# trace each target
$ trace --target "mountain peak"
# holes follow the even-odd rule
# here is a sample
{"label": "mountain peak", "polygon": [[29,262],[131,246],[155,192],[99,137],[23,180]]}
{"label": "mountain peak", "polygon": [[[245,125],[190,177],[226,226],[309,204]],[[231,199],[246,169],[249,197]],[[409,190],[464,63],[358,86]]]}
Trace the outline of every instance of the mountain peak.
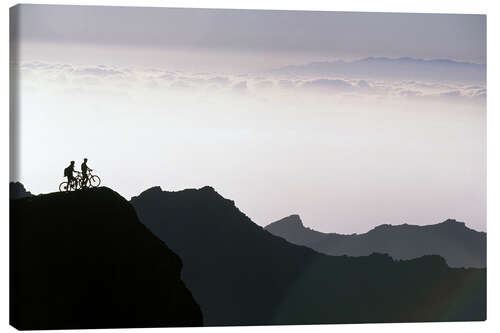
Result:
{"label": "mountain peak", "polygon": [[154,186],[144,191],[137,196],[133,196],[131,200],[132,203],[138,200],[145,199],[152,202],[159,199],[164,198],[175,201],[185,197],[186,200],[195,200],[201,202],[205,205],[228,205],[235,206],[235,202],[225,198],[221,195],[211,186],[204,186],[200,188],[190,188],[177,191],[163,191],[160,186]]}
{"label": "mountain peak", "polygon": [[209,192],[213,192],[217,193],[215,189],[211,186],[205,186],[199,189],[201,191]]}
{"label": "mountain peak", "polygon": [[169,191],[165,191],[160,187],[162,186],[154,186],[150,188],[145,190],[142,192],[137,196],[132,197],[132,198],[136,198],[140,196],[143,197],[148,197],[152,196],[153,197],[159,195],[163,193],[171,193],[190,192],[211,193],[215,193],[219,195],[217,191],[211,186],[206,185],[198,189],[192,188],[191,188],[173,192]]}
{"label": "mountain peak", "polygon": [[442,224],[456,224],[454,223],[461,224],[466,224],[463,222],[455,220],[457,219],[452,219],[450,218],[442,222]]}
{"label": "mountain peak", "polygon": [[268,225],[266,228],[271,227],[269,228],[280,226],[285,226],[299,228],[305,228],[301,219],[299,215],[297,214],[292,214]]}
{"label": "mountain peak", "polygon": [[139,196],[132,196],[131,200],[137,199],[139,197],[148,198],[153,199],[159,196],[164,192],[160,186],[154,186],[150,188],[145,190],[138,195]]}
{"label": "mountain peak", "polygon": [[17,200],[11,200],[11,293],[11,324],[19,330],[107,328],[165,326],[197,326],[202,324],[202,311],[180,278],[182,263],[178,256],[138,220],[137,214],[131,204],[117,193],[106,186],[79,191],[50,193]]}
{"label": "mountain peak", "polygon": [[151,194],[155,194],[163,192],[162,188],[159,186],[154,186],[142,192],[141,195],[144,194],[148,195]]}
{"label": "mountain peak", "polygon": [[307,246],[319,252],[331,255],[339,255],[362,256],[375,252],[388,253],[395,259],[411,259],[430,254],[441,255],[451,267],[486,267],[486,233],[467,228],[465,223],[450,218],[440,223],[428,225],[417,225],[403,224],[399,225],[383,224],[376,226],[366,233],[355,235],[344,235],[332,233],[322,233],[308,228],[293,222],[293,218],[288,217],[268,225],[265,229],[277,236],[281,237],[294,244]]}
{"label": "mountain peak", "polygon": [[293,214],[268,225],[264,228],[266,230],[272,234],[283,238],[295,244],[302,245],[308,245],[308,244],[320,241],[325,237],[325,234],[316,231],[307,227],[305,227],[299,215],[297,214]]}
{"label": "mountain peak", "polygon": [[455,219],[448,219],[436,225],[439,226],[454,228],[466,228],[465,222],[458,221]]}
{"label": "mountain peak", "polygon": [[[373,251],[357,258],[345,256],[329,256],[313,251],[300,241],[306,239],[318,242],[328,236],[304,227],[298,214],[293,214],[263,229],[209,187],[198,189],[189,189],[177,192],[166,192],[154,200],[140,196],[131,202],[135,208],[139,219],[181,257],[184,264],[183,279],[201,305],[207,326],[287,324],[392,321],[418,320],[441,318],[456,303],[454,299],[463,289],[462,280],[473,274],[484,275],[484,271],[450,270],[442,259],[435,257],[420,258],[411,262],[395,261],[384,251]],[[420,290],[430,290],[444,284],[451,292],[441,299],[452,304],[436,307],[435,294],[428,294],[429,301],[425,300]],[[477,319],[484,312],[482,303],[471,300],[466,309],[477,310]],[[283,234],[277,238],[270,229],[281,227]],[[484,284],[478,285],[477,291],[485,290]],[[301,247],[285,240],[289,238]],[[480,275],[475,281],[482,283]],[[431,304],[433,311],[427,311]]]}

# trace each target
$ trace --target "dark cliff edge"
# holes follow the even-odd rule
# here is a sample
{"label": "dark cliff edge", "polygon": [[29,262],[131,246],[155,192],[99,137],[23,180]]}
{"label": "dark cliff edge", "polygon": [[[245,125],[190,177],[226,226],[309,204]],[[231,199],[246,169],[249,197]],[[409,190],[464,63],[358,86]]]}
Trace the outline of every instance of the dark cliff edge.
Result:
{"label": "dark cliff edge", "polygon": [[265,229],[274,235],[281,237],[294,244],[306,246],[316,251],[330,255],[366,256],[372,253],[386,253],[395,259],[412,259],[427,255],[438,255],[443,257],[449,266],[457,268],[463,267],[486,268],[486,233],[467,228],[464,222],[460,222],[453,219],[449,219],[441,223],[421,226],[405,224],[399,225],[380,225],[366,233],[347,235],[332,233],[324,233],[313,230],[304,226],[298,215],[291,215],[266,226]]}
{"label": "dark cliff edge", "polygon": [[184,264],[183,279],[202,309],[205,325],[212,326],[235,325],[267,325],[434,321],[474,321],[486,319],[486,269],[451,269],[442,257],[433,255],[401,261],[382,254],[357,257],[324,255],[304,246],[294,245],[279,237],[273,235],[254,223],[236,207],[233,201],[223,198],[211,187],[173,192],[162,191],[161,187],[154,187],[131,199],[140,220],[182,258]]}
{"label": "dark cliff edge", "polygon": [[133,207],[117,193],[107,188],[99,188],[69,193],[54,193],[10,200],[10,324],[19,330],[114,328],[192,326],[202,326],[202,316],[200,308],[180,278],[182,263],[179,257],[139,222]]}
{"label": "dark cliff edge", "polygon": [[18,182],[10,182],[9,185],[9,195],[11,200],[34,196],[30,193],[32,192],[27,191],[22,183]]}

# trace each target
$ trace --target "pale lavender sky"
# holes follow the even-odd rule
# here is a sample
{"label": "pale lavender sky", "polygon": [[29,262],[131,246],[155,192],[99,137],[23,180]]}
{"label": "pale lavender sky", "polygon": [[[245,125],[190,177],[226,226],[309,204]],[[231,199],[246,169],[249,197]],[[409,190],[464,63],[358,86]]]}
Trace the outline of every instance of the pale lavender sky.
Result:
{"label": "pale lavender sky", "polygon": [[408,56],[426,58],[445,58],[486,63],[486,15],[408,14],[293,11],[193,9],[73,6],[23,5],[21,10],[20,31],[19,39],[26,41],[38,41],[64,43],[75,42],[108,46],[113,45],[211,51],[219,50],[235,52],[274,52],[306,54],[317,57],[329,56],[346,57],[386,56],[393,57]]}
{"label": "pale lavender sky", "polygon": [[12,69],[19,74],[19,167],[11,178],[22,181],[34,194],[55,191],[67,161],[89,157],[89,164],[99,172],[105,184],[128,198],[155,184],[168,191],[210,185],[225,197],[235,200],[237,206],[258,224],[264,225],[293,213],[300,214],[306,226],[322,231],[347,233],[364,232],[381,223],[434,224],[453,217],[478,230],[486,230],[486,16],[473,15],[399,14],[145,8],[25,5],[13,8]]}

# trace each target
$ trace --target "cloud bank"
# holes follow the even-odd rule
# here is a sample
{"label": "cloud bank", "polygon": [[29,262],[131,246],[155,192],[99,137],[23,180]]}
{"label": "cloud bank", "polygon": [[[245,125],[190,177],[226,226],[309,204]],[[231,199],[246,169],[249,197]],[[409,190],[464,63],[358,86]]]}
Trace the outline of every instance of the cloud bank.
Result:
{"label": "cloud bank", "polygon": [[[441,81],[434,80],[429,70],[422,72],[419,76],[428,80],[415,79],[410,73],[403,77],[403,72],[397,65],[391,68],[392,78],[387,78],[381,74],[385,69],[377,69],[379,78],[360,75],[366,72],[366,62],[375,67],[380,61],[393,63],[385,59],[373,58],[369,60],[362,60],[356,63],[362,68],[339,75],[332,69],[348,64],[345,68],[352,68],[353,64],[341,61],[334,63],[314,63],[302,66],[289,66],[279,70],[255,74],[234,75],[226,73],[202,73],[179,71],[174,69],[121,67],[102,65],[77,65],[61,63],[50,63],[39,61],[30,61],[11,66],[21,80],[22,86],[34,90],[42,87],[75,92],[120,95],[132,94],[136,91],[148,91],[162,93],[198,93],[245,94],[253,96],[265,96],[285,94],[305,95],[318,94],[340,97],[347,97],[423,100],[435,100],[465,102],[484,102],[486,98],[486,84],[469,73],[482,73],[486,66],[448,61],[427,61],[403,59],[395,59],[394,63],[409,62],[425,67],[434,68],[434,72],[443,74]],[[462,81],[446,80],[447,76],[442,73],[453,73],[457,67],[469,69],[461,73]],[[438,65],[448,70],[435,70]]]}

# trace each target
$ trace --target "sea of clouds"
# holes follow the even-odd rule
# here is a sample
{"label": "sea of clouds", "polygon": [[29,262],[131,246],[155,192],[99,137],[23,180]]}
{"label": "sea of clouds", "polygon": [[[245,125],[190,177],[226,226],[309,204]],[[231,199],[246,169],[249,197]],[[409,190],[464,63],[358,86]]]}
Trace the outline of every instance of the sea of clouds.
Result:
{"label": "sea of clouds", "polygon": [[256,73],[238,74],[211,72],[189,72],[166,68],[141,68],[109,66],[104,64],[96,65],[79,65],[38,61],[25,61],[11,66],[14,76],[19,79],[20,88],[32,92],[49,89],[64,93],[92,94],[119,97],[143,92],[166,94],[235,94],[261,97],[320,94],[332,96],[376,99],[438,101],[469,103],[481,103],[486,101],[486,82],[448,81],[444,76],[443,81],[414,79],[410,75],[403,79],[394,79],[353,76],[332,74],[328,75],[284,73],[273,71]]}

